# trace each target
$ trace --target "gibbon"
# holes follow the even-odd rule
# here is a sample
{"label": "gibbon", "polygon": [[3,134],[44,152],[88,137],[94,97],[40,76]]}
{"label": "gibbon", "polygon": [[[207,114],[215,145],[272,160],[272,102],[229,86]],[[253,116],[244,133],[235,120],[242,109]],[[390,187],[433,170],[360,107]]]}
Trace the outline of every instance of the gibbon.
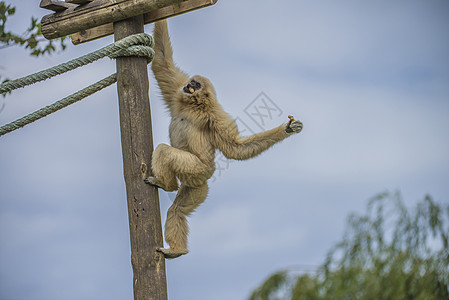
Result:
{"label": "gibbon", "polygon": [[[208,193],[207,180],[212,176],[215,170],[215,153],[218,148],[228,159],[243,160],[255,157],[276,143],[302,130],[302,123],[291,118],[289,122],[273,129],[246,137],[240,137],[235,121],[226,113],[218,102],[214,87],[207,78],[197,75],[190,77],[178,68],[173,61],[173,51],[171,45],[166,20],[155,23],[154,32],[155,50],[155,56],[152,62],[152,69],[171,116],[171,122],[169,128],[169,135],[171,146],[162,143],[156,147],[152,159],[152,176],[145,179],[145,182],[168,191],[178,190],[177,196],[168,211],[165,227],[165,239],[170,248],[158,248],[167,258],[174,258],[188,253],[187,242],[188,229],[187,218],[206,198]],[[178,188],[178,179],[181,184]]]}

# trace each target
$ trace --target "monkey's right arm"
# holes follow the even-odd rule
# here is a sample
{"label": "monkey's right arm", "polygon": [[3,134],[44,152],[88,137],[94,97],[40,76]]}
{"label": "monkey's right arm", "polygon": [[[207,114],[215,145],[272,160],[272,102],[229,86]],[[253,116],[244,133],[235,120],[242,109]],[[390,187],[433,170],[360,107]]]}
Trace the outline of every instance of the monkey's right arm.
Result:
{"label": "monkey's right arm", "polygon": [[292,135],[292,134],[301,132],[303,125],[300,121],[295,120],[289,116],[290,120],[289,122],[273,129],[246,137],[240,137],[236,127],[235,123],[228,124],[225,126],[216,127],[217,136],[215,138],[215,145],[227,158],[239,160],[245,160],[254,157],[258,155],[272,146],[277,143]]}
{"label": "monkey's right arm", "polygon": [[176,92],[184,86],[190,78],[173,63],[173,52],[170,41],[166,19],[155,23],[154,31],[153,35],[155,44],[154,47],[155,55],[152,64],[152,69],[157,81],[167,106],[172,110],[172,104],[175,99]]}

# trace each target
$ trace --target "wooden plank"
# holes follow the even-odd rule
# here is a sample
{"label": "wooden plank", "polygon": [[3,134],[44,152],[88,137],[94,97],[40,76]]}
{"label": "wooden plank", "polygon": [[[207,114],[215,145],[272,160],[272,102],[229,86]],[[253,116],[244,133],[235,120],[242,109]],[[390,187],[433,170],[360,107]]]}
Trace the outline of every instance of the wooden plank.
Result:
{"label": "wooden plank", "polygon": [[40,8],[51,10],[57,12],[63,11],[73,6],[71,5],[66,3],[66,2],[58,0],[42,0],[40,3]]}
{"label": "wooden plank", "polygon": [[73,44],[76,45],[94,40],[103,37],[113,34],[113,23],[108,23],[110,24],[106,24],[92,28],[88,29],[72,34],[71,35],[71,39]]}
{"label": "wooden plank", "polygon": [[[150,166],[153,149],[153,143],[149,93],[149,88],[147,59],[143,57],[120,57],[116,59],[117,73],[117,86],[119,102],[121,136],[124,173],[126,187],[130,232],[134,295],[134,300],[167,300],[167,290],[165,266],[165,256],[155,249],[163,246],[162,229],[159,201],[157,188],[149,186],[143,179],[150,175]],[[144,31],[143,15],[114,23],[115,40],[119,40],[127,36]]]}
{"label": "wooden plank", "polygon": [[41,21],[41,30],[44,37],[48,39],[54,39],[84,30],[139,15],[158,9],[177,3],[181,2],[186,0],[96,0],[84,5],[72,7],[64,11],[44,16]]}
{"label": "wooden plank", "polygon": [[86,4],[93,1],[94,0],[65,0],[65,2],[69,3],[83,5],[81,4]]}
{"label": "wooden plank", "polygon": [[[145,24],[147,24],[170,17],[178,15],[209,6],[214,5],[219,0],[188,0],[178,3],[174,4],[170,6],[159,9],[145,14],[144,17]],[[76,45],[82,43],[90,41],[113,34],[113,27],[112,23],[110,23],[78,32],[71,35],[72,43]]]}

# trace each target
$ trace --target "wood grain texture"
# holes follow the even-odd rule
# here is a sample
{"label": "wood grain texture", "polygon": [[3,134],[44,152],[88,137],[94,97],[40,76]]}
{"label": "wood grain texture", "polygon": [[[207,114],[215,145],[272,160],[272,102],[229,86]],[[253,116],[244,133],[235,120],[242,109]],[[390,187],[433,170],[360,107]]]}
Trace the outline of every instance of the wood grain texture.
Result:
{"label": "wood grain texture", "polygon": [[76,5],[60,12],[44,16],[41,21],[41,30],[44,37],[48,39],[53,39],[57,38],[109,23],[115,22],[139,15],[183,1],[184,0],[96,0],[81,6]]}
{"label": "wood grain texture", "polygon": [[[149,92],[148,72],[147,59],[143,57],[120,57],[116,59],[117,71],[117,86],[119,101],[121,136],[124,173],[127,197],[130,229],[131,253],[133,272],[134,300],[167,300],[167,290],[165,268],[165,257],[155,249],[163,246],[162,228],[158,192],[156,188],[145,183],[143,179],[150,175],[151,158],[153,151],[153,144]],[[143,15],[114,23],[115,41],[130,35],[143,32]]]}
{"label": "wood grain texture", "polygon": [[73,6],[63,1],[57,0],[42,0],[40,3],[40,8],[51,10],[57,12],[63,11]]}
{"label": "wood grain texture", "polygon": [[[144,20],[145,24],[153,23],[153,22],[174,16],[189,12],[209,6],[214,5],[219,0],[189,0],[178,3],[146,13],[144,16]],[[109,23],[96,27],[88,29],[75,33],[71,35],[72,43],[76,45],[82,43],[87,42],[103,37],[113,34],[113,27],[112,23]]]}
{"label": "wood grain texture", "polygon": [[65,0],[65,2],[75,4],[86,4],[93,1],[94,0]]}

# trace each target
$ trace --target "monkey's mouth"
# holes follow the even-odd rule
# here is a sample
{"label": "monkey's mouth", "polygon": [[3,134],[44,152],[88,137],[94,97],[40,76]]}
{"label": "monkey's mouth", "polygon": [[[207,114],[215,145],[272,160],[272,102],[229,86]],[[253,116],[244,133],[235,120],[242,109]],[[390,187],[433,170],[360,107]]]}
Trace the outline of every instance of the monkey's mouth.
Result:
{"label": "monkey's mouth", "polygon": [[196,91],[195,90],[193,87],[185,86],[183,89],[184,92],[190,94],[192,94]]}
{"label": "monkey's mouth", "polygon": [[183,89],[184,92],[189,94],[193,94],[196,91],[200,89],[201,89],[201,84],[198,82],[194,80],[191,80]]}

